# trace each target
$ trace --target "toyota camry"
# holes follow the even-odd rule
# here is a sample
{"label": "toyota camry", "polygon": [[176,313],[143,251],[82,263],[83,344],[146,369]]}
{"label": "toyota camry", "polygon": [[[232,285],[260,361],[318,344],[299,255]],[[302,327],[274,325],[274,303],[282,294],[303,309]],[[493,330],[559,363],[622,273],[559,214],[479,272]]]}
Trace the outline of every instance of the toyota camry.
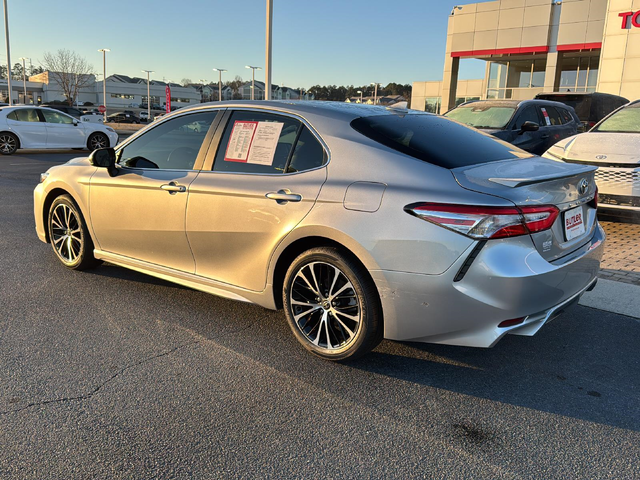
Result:
{"label": "toyota camry", "polygon": [[596,218],[597,195],[593,166],[563,163],[534,156],[507,143],[439,115],[399,109],[335,103],[262,101],[258,102],[218,102],[180,110],[147,127],[114,148],[104,148],[44,172],[34,194],[37,237],[51,244],[59,261],[68,268],[82,270],[105,261],[220,296],[282,310],[297,340],[314,355],[333,360],[353,359],[373,349],[383,338],[490,348],[506,334],[532,335],[595,285],[605,236]]}

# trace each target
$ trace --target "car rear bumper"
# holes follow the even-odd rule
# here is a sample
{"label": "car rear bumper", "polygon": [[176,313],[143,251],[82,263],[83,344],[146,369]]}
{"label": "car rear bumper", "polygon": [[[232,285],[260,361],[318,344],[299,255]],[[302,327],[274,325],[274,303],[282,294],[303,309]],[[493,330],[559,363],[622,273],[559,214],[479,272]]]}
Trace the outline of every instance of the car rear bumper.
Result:
{"label": "car rear bumper", "polygon": [[[475,246],[470,247],[449,270],[440,275],[423,275],[381,270],[371,272],[380,294],[383,307],[386,339],[479,347],[491,347],[506,334],[533,335],[546,323],[577,301],[583,293],[595,284],[603,251],[605,236],[603,229],[598,225],[593,236],[586,244],[562,259],[549,263],[540,256],[528,236],[489,241],[480,251],[462,279],[453,281]],[[522,318],[522,323],[504,328],[498,326],[502,321]]]}

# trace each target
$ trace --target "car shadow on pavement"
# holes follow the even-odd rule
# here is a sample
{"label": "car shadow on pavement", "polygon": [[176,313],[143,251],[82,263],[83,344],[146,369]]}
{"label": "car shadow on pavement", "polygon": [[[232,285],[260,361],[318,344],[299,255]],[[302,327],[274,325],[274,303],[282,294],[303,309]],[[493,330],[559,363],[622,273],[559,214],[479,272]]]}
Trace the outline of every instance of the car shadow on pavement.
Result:
{"label": "car shadow on pavement", "polygon": [[96,275],[141,283],[146,284],[168,287],[176,289],[193,290],[191,288],[184,286],[155,277],[132,270],[105,262],[95,268],[84,271],[84,273],[88,273]]}
{"label": "car shadow on pavement", "polygon": [[[368,356],[347,365],[353,368],[405,381],[415,385],[422,385],[565,416],[573,417],[622,428],[640,431],[640,365],[637,360],[640,341],[640,323],[633,318],[610,314],[582,306],[574,309],[545,327],[534,337],[507,336],[492,349],[481,349],[428,344],[385,342]],[[608,315],[608,325],[602,322],[602,315]]]}

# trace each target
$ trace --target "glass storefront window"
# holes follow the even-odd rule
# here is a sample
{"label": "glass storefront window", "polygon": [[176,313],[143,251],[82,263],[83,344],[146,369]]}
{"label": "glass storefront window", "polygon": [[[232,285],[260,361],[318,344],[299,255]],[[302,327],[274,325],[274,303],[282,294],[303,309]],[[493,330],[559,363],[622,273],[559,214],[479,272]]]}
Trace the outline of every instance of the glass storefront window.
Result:
{"label": "glass storefront window", "polygon": [[440,97],[429,97],[425,98],[425,111],[428,112],[438,114],[440,113],[441,99]]}
{"label": "glass storefront window", "polygon": [[502,63],[496,62],[492,62],[489,70],[489,77],[487,94],[487,98],[494,98],[498,99],[507,98],[511,98],[514,94],[512,89],[519,89],[540,88],[544,86],[546,63],[546,58],[538,58],[527,60],[515,60]]}
{"label": "glass storefront window", "polygon": [[572,57],[564,56],[562,62],[562,68],[560,80],[560,86],[559,90],[562,92],[588,92],[595,91],[599,65],[599,56],[576,56]]}

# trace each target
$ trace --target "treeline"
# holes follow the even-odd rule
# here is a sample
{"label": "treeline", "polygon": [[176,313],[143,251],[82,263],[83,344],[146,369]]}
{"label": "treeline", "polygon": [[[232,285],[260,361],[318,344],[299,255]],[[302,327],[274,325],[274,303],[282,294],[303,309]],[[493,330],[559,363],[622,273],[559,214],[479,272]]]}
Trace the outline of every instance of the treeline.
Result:
{"label": "treeline", "polygon": [[[343,101],[348,98],[353,97],[360,97],[358,91],[362,91],[363,97],[374,96],[374,85],[358,86],[338,86],[334,85],[324,86],[316,85],[308,89],[308,92],[313,93],[316,100]],[[407,100],[411,99],[412,85],[408,84],[389,83],[385,86],[381,85],[378,86],[378,96],[397,95],[401,95]]]}

